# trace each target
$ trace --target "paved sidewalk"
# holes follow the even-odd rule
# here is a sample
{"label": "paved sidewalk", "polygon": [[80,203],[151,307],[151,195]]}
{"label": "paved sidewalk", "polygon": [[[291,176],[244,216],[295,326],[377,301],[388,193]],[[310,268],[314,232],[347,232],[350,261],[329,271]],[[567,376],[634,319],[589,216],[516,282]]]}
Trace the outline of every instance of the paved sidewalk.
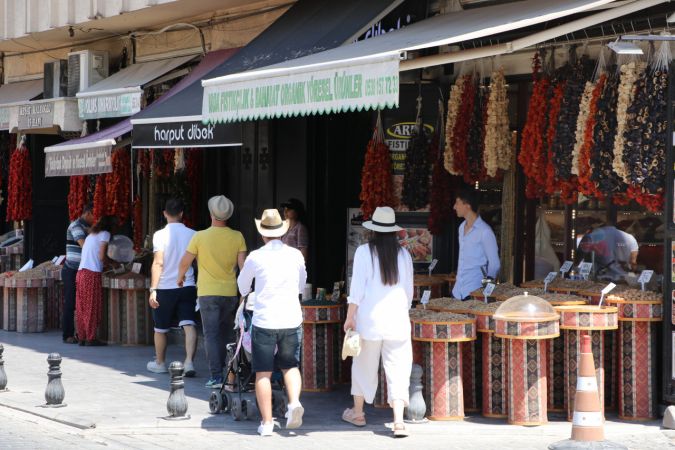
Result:
{"label": "paved sidewalk", "polygon": [[[252,421],[235,422],[227,415],[210,415],[208,408],[209,390],[203,387],[207,373],[204,355],[200,354],[196,362],[198,377],[185,380],[191,420],[167,423],[164,419],[169,389],[169,375],[148,373],[144,367],[153,355],[153,347],[81,347],[61,343],[60,333],[22,334],[0,331],[0,341],[5,347],[4,356],[9,392],[0,393],[0,448],[4,430],[10,429],[3,417],[14,414],[25,420],[25,413],[40,416],[34,420],[49,419],[51,423],[83,438],[83,448],[96,448],[102,441],[110,448],[150,449],[169,448],[216,448],[228,444],[236,444],[237,448],[255,448],[260,446],[262,439],[255,434],[257,423]],[[264,441],[276,448],[313,449],[321,447],[352,449],[366,446],[370,449],[411,448],[536,449],[545,449],[548,444],[570,437],[571,425],[564,420],[554,421],[545,426],[530,428],[506,425],[504,421],[485,419],[479,416],[470,417],[463,422],[434,422],[410,427],[412,436],[404,440],[392,440],[383,424],[390,419],[388,411],[371,408],[367,410],[368,427],[358,429],[340,421],[340,413],[350,402],[348,386],[343,386],[328,394],[303,394],[306,415],[303,427],[295,433],[280,431],[279,435]],[[675,448],[675,432],[660,430],[660,422],[644,423],[629,423],[610,418],[605,426],[608,439],[623,443],[632,449],[648,449]],[[46,357],[49,352],[59,352],[63,358],[62,368],[67,407],[56,409],[42,408],[48,368]],[[182,359],[180,347],[170,346],[168,354],[168,361]]]}

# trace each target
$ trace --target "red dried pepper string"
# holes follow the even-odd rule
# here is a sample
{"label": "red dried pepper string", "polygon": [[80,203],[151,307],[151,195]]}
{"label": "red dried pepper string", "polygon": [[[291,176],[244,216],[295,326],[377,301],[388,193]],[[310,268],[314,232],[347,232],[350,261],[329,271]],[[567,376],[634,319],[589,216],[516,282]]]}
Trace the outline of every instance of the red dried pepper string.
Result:
{"label": "red dried pepper string", "polygon": [[474,109],[477,92],[477,84],[473,79],[472,75],[465,75],[464,92],[463,90],[459,111],[453,132],[451,143],[454,155],[453,165],[456,173],[465,174],[468,170],[468,166],[467,149],[472,118],[474,114]]}
{"label": "red dried pepper string", "polygon": [[13,221],[28,220],[32,218],[32,170],[29,151],[23,143],[12,153],[10,158],[8,188],[7,209],[7,221]]}
{"label": "red dried pepper string", "polygon": [[68,197],[69,218],[72,221],[78,218],[82,213],[83,208],[87,202],[88,176],[70,176],[70,187]]}
{"label": "red dried pepper string", "polygon": [[130,166],[130,151],[126,148],[119,148],[114,151],[112,155],[112,173],[107,177],[108,186],[106,187],[107,209],[107,213],[113,215],[117,216],[119,223],[124,223],[128,219],[130,211],[130,187],[131,183]]}
{"label": "red dried pepper string", "polygon": [[102,217],[107,214],[106,190],[107,178],[107,174],[100,174],[97,178],[95,192],[94,190],[93,212],[95,221],[98,221]]}
{"label": "red dried pepper string", "polygon": [[587,196],[592,196],[603,200],[604,196],[597,186],[591,179],[591,168],[590,163],[591,157],[591,153],[594,143],[594,129],[597,123],[597,117],[598,101],[603,90],[607,77],[604,73],[599,79],[592,93],[589,105],[589,113],[585,129],[583,146],[581,146],[579,158],[579,170],[578,183],[579,191]]}
{"label": "red dried pepper string", "polygon": [[553,97],[550,102],[550,106],[548,114],[548,126],[546,136],[546,148],[545,152],[546,158],[545,173],[546,171],[545,188],[545,192],[550,195],[556,193],[558,186],[554,164],[553,143],[554,143],[559,114],[561,109],[566,83],[565,81],[559,81],[553,89]]}
{"label": "red dried pepper string", "polygon": [[365,219],[369,219],[377,206],[395,206],[393,195],[393,189],[390,152],[387,144],[382,141],[376,128],[372,138],[368,144],[361,176],[361,191],[359,197],[361,204],[361,210]]}

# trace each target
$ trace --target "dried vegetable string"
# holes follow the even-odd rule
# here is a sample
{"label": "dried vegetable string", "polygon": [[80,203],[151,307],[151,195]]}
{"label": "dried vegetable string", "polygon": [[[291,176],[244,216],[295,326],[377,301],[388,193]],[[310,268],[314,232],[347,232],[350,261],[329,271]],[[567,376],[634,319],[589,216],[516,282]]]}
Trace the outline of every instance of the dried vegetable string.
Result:
{"label": "dried vegetable string", "polygon": [[467,150],[469,138],[469,133],[474,112],[474,107],[476,99],[478,84],[474,80],[472,75],[467,75],[464,85],[460,107],[451,138],[451,146],[453,154],[454,171],[450,172],[460,175],[465,174],[468,168]]}
{"label": "dried vegetable string", "polygon": [[559,80],[549,86],[550,107],[547,116],[547,123],[545,139],[545,146],[542,152],[545,156],[545,167],[546,179],[544,185],[546,194],[554,194],[558,187],[556,182],[556,178],[553,157],[553,145],[556,133],[559,112],[560,112],[565,91],[566,80]]}
{"label": "dried vegetable string", "polygon": [[463,173],[464,182],[470,184],[486,179],[486,169],[484,161],[485,135],[485,129],[484,125],[487,114],[487,97],[485,89],[482,85],[476,88],[476,96],[474,102],[474,107],[469,129],[469,134],[467,144],[466,156],[467,166]]}
{"label": "dried vegetable string", "polygon": [[96,180],[96,185],[94,193],[93,206],[93,211],[95,222],[102,217],[109,214],[106,191],[107,179],[108,174],[99,174]]}
{"label": "dried vegetable string", "polygon": [[8,184],[7,215],[7,222],[14,221],[28,220],[32,218],[32,169],[29,151],[26,146],[24,137],[21,141],[19,146],[13,151],[10,158]]}
{"label": "dried vegetable string", "polygon": [[509,170],[511,162],[512,151],[508,111],[508,104],[507,87],[503,67],[491,74],[490,91],[487,107],[487,115],[485,123],[484,158],[485,167],[487,176],[493,178],[497,176],[498,170]]}
{"label": "dried vegetable string", "polygon": [[[630,183],[629,170],[624,153],[625,145],[625,135],[627,131],[628,121],[629,115],[628,111],[634,103],[637,79],[641,78],[647,66],[644,62],[631,62],[621,66],[620,71],[621,73],[618,91],[617,110],[617,130],[614,142],[614,153],[613,168],[617,175],[626,183]],[[631,108],[631,114],[636,113]]]}
{"label": "dried vegetable string", "polygon": [[604,196],[592,179],[591,155],[594,144],[595,127],[597,126],[597,113],[599,100],[607,80],[607,74],[603,73],[594,85],[589,104],[589,111],[587,123],[585,128],[583,144],[580,151],[579,164],[579,189],[584,195],[592,196],[603,200]]}
{"label": "dried vegetable string", "polygon": [[373,135],[368,144],[361,176],[361,191],[359,197],[361,204],[361,210],[365,219],[369,219],[376,207],[381,206],[395,206],[394,202],[393,191],[391,165],[391,161],[389,149],[385,141],[380,112],[378,110],[378,116]]}
{"label": "dried vegetable string", "polygon": [[450,174],[445,170],[444,163],[444,153],[440,150],[444,147],[442,140],[444,127],[443,124],[443,104],[439,100],[439,122],[430,149],[430,156],[434,161],[433,165],[430,202],[430,212],[428,220],[428,227],[432,235],[442,234],[450,221],[452,211],[451,186]]}
{"label": "dried vegetable string", "polygon": [[68,204],[69,216],[70,221],[73,221],[82,215],[83,208],[88,202],[88,187],[89,183],[88,176],[71,176],[69,182]]}
{"label": "dried vegetable string", "polygon": [[430,140],[431,138],[427,129],[423,126],[421,113],[422,109],[422,98],[420,95],[417,100],[417,114],[415,126],[412,132],[408,149],[406,154],[402,195],[402,203],[407,206],[410,211],[415,211],[423,208],[428,205],[429,199],[430,172],[431,164],[429,156]]}
{"label": "dried vegetable string", "polygon": [[447,171],[454,175],[461,175],[455,169],[454,155],[455,151],[452,145],[453,142],[454,130],[462,103],[464,89],[467,82],[471,80],[471,76],[459,76],[451,88],[448,104],[448,110],[445,127],[445,139],[444,166]]}

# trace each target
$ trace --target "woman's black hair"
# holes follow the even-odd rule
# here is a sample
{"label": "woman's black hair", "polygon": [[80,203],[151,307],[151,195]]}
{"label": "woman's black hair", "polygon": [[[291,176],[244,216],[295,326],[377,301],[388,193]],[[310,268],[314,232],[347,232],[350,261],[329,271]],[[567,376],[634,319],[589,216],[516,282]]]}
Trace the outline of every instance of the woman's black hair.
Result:
{"label": "woman's black hair", "polygon": [[380,268],[381,280],[384,285],[393,285],[397,284],[399,280],[398,263],[398,252],[402,250],[396,236],[396,232],[373,232],[371,239],[369,241],[369,247],[372,261],[373,255],[377,254]]}
{"label": "woman's black hair", "polygon": [[117,225],[117,217],[110,215],[103,216],[91,227],[90,232],[93,233],[98,233],[102,231],[106,231],[112,234],[112,233]]}

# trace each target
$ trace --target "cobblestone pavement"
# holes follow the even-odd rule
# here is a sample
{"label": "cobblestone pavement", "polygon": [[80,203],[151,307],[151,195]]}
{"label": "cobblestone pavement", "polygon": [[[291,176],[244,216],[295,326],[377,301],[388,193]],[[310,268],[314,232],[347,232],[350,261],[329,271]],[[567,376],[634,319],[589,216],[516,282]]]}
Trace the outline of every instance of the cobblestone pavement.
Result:
{"label": "cobblestone pavement", "polygon": [[[258,449],[263,445],[270,448],[287,448],[295,450],[314,450],[318,448],[341,449],[495,449],[505,450],[546,449],[549,444],[570,437],[571,425],[563,420],[553,420],[547,425],[539,427],[508,426],[504,421],[471,416],[462,422],[439,422],[410,426],[411,438],[393,441],[383,423],[390,420],[389,411],[371,408],[367,410],[368,427],[359,429],[340,421],[341,412],[350,402],[348,386],[342,386],[330,393],[303,394],[302,399],[306,409],[305,424],[295,434],[282,430],[273,438],[261,438],[256,435],[256,423],[252,421],[235,422],[228,415],[209,415],[207,401],[210,391],[204,388],[206,370],[204,357],[201,353],[195,367],[202,377],[185,380],[191,419],[183,422],[168,422],[161,419],[166,413],[169,379],[166,374],[150,374],[145,369],[145,364],[152,356],[152,348],[112,346],[101,348],[84,347],[62,344],[58,333],[22,334],[0,332],[0,341],[3,345],[9,392],[0,393],[0,449],[169,449]],[[622,422],[611,416],[606,424],[606,437],[636,450],[675,449],[675,431],[661,431],[659,421],[644,423]],[[58,409],[41,409],[47,377],[46,354],[57,351],[64,357],[62,367],[67,407]],[[173,345],[169,350],[169,360],[181,358],[181,350]]]}

